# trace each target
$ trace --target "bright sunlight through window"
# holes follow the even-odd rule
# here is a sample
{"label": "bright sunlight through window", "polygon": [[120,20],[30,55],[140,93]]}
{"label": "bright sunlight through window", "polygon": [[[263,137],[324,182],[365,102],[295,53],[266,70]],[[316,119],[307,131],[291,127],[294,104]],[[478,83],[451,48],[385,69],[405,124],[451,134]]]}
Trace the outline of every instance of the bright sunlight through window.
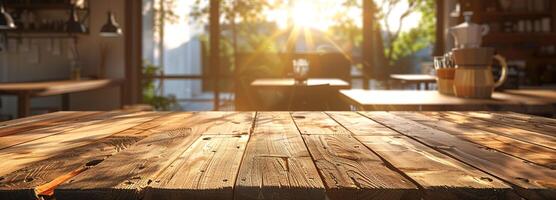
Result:
{"label": "bright sunlight through window", "polygon": [[[292,0],[288,7],[285,7],[273,10],[266,11],[266,16],[270,21],[274,21],[278,24],[280,28],[285,29],[291,24],[300,28],[307,28],[325,31],[337,22],[333,19],[337,14],[346,15],[351,18],[356,22],[357,26],[361,27],[361,10],[353,8],[347,9],[342,5],[342,1],[332,0]],[[395,30],[403,23],[404,25],[401,31],[407,31],[418,26],[422,14],[417,12],[413,13],[402,22],[398,21],[403,12],[409,6],[403,2],[396,7],[395,7],[388,19],[387,18],[391,31]],[[384,25],[381,21],[380,23]]]}

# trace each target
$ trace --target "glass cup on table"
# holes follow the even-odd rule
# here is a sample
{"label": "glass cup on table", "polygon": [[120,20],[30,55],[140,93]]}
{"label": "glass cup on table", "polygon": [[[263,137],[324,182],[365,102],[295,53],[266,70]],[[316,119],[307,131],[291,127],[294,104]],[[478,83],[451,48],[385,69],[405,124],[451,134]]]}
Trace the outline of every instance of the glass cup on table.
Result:
{"label": "glass cup on table", "polygon": [[453,65],[451,63],[451,59],[449,54],[448,54],[444,56],[435,56],[434,59],[434,66],[436,70],[437,77],[437,81],[438,89],[439,93],[449,95],[454,95],[454,83],[455,69]]}
{"label": "glass cup on table", "polygon": [[309,62],[305,59],[295,59],[297,60],[293,60],[293,73],[296,85],[297,84],[306,84],[308,71],[309,71]]}

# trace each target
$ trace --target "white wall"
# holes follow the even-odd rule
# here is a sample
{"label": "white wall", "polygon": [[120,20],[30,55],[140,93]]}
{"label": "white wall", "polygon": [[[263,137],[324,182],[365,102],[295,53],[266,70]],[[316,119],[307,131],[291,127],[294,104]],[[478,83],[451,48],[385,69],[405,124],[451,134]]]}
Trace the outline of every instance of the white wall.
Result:
{"label": "white wall", "polygon": [[[95,74],[100,64],[100,51],[101,45],[108,45],[108,51],[106,63],[106,72],[108,78],[125,78],[125,37],[111,38],[104,38],[99,35],[101,27],[106,23],[108,11],[113,11],[117,21],[125,32],[125,0],[90,0],[91,14],[90,35],[80,37],[79,44],[79,49],[84,67],[83,74]],[[118,109],[120,104],[120,95],[119,88],[110,88],[106,89],[75,94],[71,94],[71,110],[107,110]]]}
{"label": "white wall", "polygon": [[[82,76],[95,75],[100,62],[100,48],[101,44],[108,45],[109,52],[106,63],[107,69],[107,76],[110,78],[124,78],[125,74],[124,57],[125,53],[124,46],[124,37],[114,38],[103,38],[98,35],[101,27],[107,20],[106,13],[110,10],[112,10],[121,26],[125,31],[124,16],[124,0],[90,0],[90,34],[79,36],[78,47],[81,56],[82,70]],[[29,62],[30,52],[23,52],[18,49],[8,52],[0,53],[0,82],[14,82],[48,80],[57,79],[68,79],[70,71],[67,46],[72,41],[66,40],[53,40],[61,43],[61,55],[54,55],[48,51],[48,43],[53,41],[49,39],[37,39],[30,42],[37,45],[40,50],[38,63]],[[120,100],[120,93],[118,88],[111,88],[94,91],[79,93],[70,95],[72,110],[109,110],[118,108]],[[61,101],[60,97],[54,96],[55,97],[37,98],[32,101],[32,107],[59,107]],[[16,98],[3,96],[0,111],[1,114],[9,114],[15,116],[16,110]]]}

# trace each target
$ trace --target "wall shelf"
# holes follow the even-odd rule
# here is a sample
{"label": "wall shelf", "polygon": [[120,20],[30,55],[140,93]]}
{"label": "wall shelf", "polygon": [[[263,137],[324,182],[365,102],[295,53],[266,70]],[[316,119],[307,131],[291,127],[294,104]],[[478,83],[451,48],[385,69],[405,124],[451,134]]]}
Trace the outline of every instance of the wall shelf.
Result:
{"label": "wall shelf", "polygon": [[[53,4],[47,3],[31,3],[27,4],[23,3],[8,3],[4,5],[8,8],[15,9],[40,10],[68,10],[72,8],[72,4],[62,3],[51,3]],[[82,8],[78,7],[77,10],[87,10],[86,6]]]}
{"label": "wall shelf", "polygon": [[[7,11],[11,13],[18,28],[14,30],[9,30],[8,33],[13,34],[20,34],[16,37],[24,37],[28,34],[42,34],[46,35],[55,34],[68,34],[65,30],[65,22],[69,17],[69,12],[73,6],[69,0],[57,1],[49,1],[51,2],[43,1],[42,2],[23,0],[12,0],[4,4]],[[90,24],[90,17],[89,19],[90,9],[88,5],[88,1],[85,0],[81,6],[76,8],[76,12],[82,22],[87,28]],[[35,20],[26,21],[28,13],[33,13]],[[26,29],[21,27],[25,24],[33,24],[28,27],[36,27]],[[81,33],[78,35],[89,34],[89,30],[85,33]]]}
{"label": "wall shelf", "polygon": [[[503,9],[498,0],[493,1],[475,0],[459,0],[463,11],[472,11],[474,14],[472,20],[473,22],[490,26],[491,30],[483,39],[483,46],[493,47],[508,60],[516,60],[525,61],[527,70],[549,68],[546,66],[556,66],[556,52],[546,53],[545,49],[552,49],[556,48],[556,0],[527,0],[528,4],[524,4],[523,7],[513,7],[509,10]],[[546,72],[536,72],[536,74],[528,74],[526,78],[528,80],[537,79],[528,83],[543,83],[538,76]],[[548,28],[543,20],[549,19]],[[556,80],[552,80],[544,83],[555,83]],[[542,8],[538,6],[538,3],[544,4]],[[463,22],[463,17],[460,17],[460,22]],[[538,30],[536,32],[529,30]]]}

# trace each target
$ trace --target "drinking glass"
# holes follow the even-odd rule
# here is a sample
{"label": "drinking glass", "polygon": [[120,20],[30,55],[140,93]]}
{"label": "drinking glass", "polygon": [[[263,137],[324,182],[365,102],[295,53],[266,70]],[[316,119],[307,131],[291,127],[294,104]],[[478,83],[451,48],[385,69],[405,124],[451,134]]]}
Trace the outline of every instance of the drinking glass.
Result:
{"label": "drinking glass", "polygon": [[434,63],[434,68],[438,70],[439,69],[447,68],[446,67],[445,57],[443,56],[435,56],[433,61]]}
{"label": "drinking glass", "polygon": [[304,84],[307,79],[307,74],[309,70],[309,62],[305,59],[296,59],[298,60],[293,60],[293,68],[294,78],[297,84]]}

